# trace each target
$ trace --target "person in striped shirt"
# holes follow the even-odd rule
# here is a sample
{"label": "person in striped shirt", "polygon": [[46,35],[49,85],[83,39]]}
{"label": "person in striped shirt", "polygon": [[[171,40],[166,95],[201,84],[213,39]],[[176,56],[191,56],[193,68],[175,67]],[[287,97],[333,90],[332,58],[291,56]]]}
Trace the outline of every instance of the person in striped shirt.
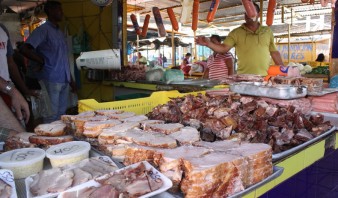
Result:
{"label": "person in striped shirt", "polygon": [[[233,57],[231,53],[229,52],[223,54],[221,53],[214,52],[212,55],[210,55],[207,61],[207,67],[204,73],[203,78],[214,79],[220,79],[224,77],[229,75],[233,75],[234,71],[233,62]],[[213,35],[210,37],[210,41],[215,44],[221,44],[221,39],[219,35]]]}

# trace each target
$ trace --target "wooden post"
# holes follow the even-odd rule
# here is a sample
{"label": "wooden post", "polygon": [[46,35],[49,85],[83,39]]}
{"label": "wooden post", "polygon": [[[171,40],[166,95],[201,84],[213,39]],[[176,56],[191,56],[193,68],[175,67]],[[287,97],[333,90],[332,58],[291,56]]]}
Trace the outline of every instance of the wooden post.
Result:
{"label": "wooden post", "polygon": [[259,12],[260,16],[260,24],[264,23],[263,22],[263,0],[260,0],[260,14]]}
{"label": "wooden post", "polygon": [[122,52],[124,56],[123,57],[123,64],[124,66],[128,65],[128,59],[126,55],[127,53],[127,5],[126,0],[123,0],[123,12],[122,17],[123,15],[122,24],[123,28],[122,29],[122,48],[123,52]]}
{"label": "wooden post", "polygon": [[196,48],[197,44],[196,46],[196,40],[195,42],[196,38],[196,31],[194,31],[194,59],[196,62],[197,58],[197,46]]}
{"label": "wooden post", "polygon": [[175,55],[176,51],[176,48],[174,40],[175,33],[173,27],[172,30],[171,40],[172,48],[172,64],[175,68],[176,64],[176,53]]}
{"label": "wooden post", "polygon": [[[337,65],[337,61],[334,61],[333,56],[333,46],[335,33],[334,31],[336,23],[335,8],[332,8],[331,21],[331,39],[329,55],[329,66],[330,74],[329,78],[330,78],[337,74],[337,68],[336,70]],[[337,60],[336,58],[335,60]]]}
{"label": "wooden post", "polygon": [[290,36],[291,38],[290,34],[290,30],[291,26],[292,25],[288,24],[288,63],[290,63]]}

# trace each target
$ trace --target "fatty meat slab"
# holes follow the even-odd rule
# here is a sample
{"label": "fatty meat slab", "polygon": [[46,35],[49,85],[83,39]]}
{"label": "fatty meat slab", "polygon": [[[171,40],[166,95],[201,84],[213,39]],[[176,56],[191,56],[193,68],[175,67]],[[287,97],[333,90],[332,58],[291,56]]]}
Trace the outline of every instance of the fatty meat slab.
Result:
{"label": "fatty meat slab", "polygon": [[148,120],[148,119],[149,118],[144,115],[137,115],[135,116],[134,116],[122,119],[123,122],[140,122]]}
{"label": "fatty meat slab", "polygon": [[33,135],[29,137],[29,139],[30,143],[38,145],[41,145],[46,146],[59,144],[61,143],[73,141],[73,136],[69,135],[55,137],[43,136]]}
{"label": "fatty meat slab", "polygon": [[95,113],[98,115],[102,115],[110,117],[110,115],[115,114],[120,114],[124,112],[125,111],[119,110],[95,110]]}
{"label": "fatty meat slab", "polygon": [[65,135],[66,124],[62,123],[58,123],[60,124],[41,124],[36,127],[35,127],[34,131],[36,135],[45,136],[61,136]]}
{"label": "fatty meat slab", "polygon": [[115,135],[114,134],[127,131],[131,129],[138,128],[139,128],[140,124],[137,122],[127,122],[120,124],[113,127],[110,127],[102,130],[104,131],[99,135],[98,140],[100,144],[103,144],[108,143],[114,139],[111,138]]}
{"label": "fatty meat slab", "polygon": [[[309,132],[314,138],[327,131],[332,127],[330,123],[319,120],[319,122],[314,122],[313,115],[308,116],[300,112],[308,111],[306,106],[303,105],[293,106],[289,104],[280,104],[274,100],[263,99],[256,97],[250,97],[233,94],[212,97],[200,94],[196,96],[190,95],[179,98],[174,98],[166,104],[155,107],[147,116],[151,119],[163,120],[167,123],[173,123],[178,122],[185,125],[197,128],[201,133],[201,139],[205,141],[211,141],[229,139],[233,139],[255,143],[263,143],[270,144],[273,149],[273,153],[278,153],[289,149],[303,143],[305,139],[296,138],[299,131],[303,135]],[[293,104],[299,104],[304,102],[300,101],[293,100]],[[322,118],[323,115],[316,115]],[[305,137],[312,137],[308,135]]]}
{"label": "fatty meat slab", "polygon": [[[214,187],[224,185],[227,190],[212,195],[216,197],[224,197],[239,191],[243,188],[246,188],[263,180],[267,177],[272,174],[272,150],[270,146],[266,144],[255,144],[243,142],[241,143],[224,140],[225,141],[207,142],[203,141],[192,143],[197,146],[182,146],[171,149],[162,149],[132,144],[127,145],[127,150],[125,156],[124,164],[130,164],[142,161],[147,161],[156,167],[173,182],[173,186],[169,191],[177,193],[185,180],[188,189],[193,188],[203,189],[199,193],[210,197],[209,190],[218,191]],[[201,161],[201,168],[196,168],[194,175],[203,175],[204,168],[210,167],[221,167],[224,159],[233,159],[227,165],[233,165],[237,171],[230,173],[227,178],[240,187],[239,189],[222,183],[223,180],[214,181],[213,187],[207,183],[193,180],[194,176],[189,176],[189,171],[192,167],[189,164]],[[218,174],[219,168],[207,170],[208,175]],[[195,192],[191,194],[192,191],[187,190],[185,193],[191,197],[195,196]],[[228,174],[227,170],[224,170],[223,174]],[[229,168],[229,171],[234,169]],[[222,159],[225,155],[226,157]],[[183,192],[185,191],[181,188]]]}
{"label": "fatty meat slab", "polygon": [[145,127],[145,130],[157,132],[160,132],[167,135],[178,131],[182,128],[184,127],[184,125],[177,123],[171,123],[167,124],[150,124]]}
{"label": "fatty meat slab", "polygon": [[126,142],[127,143],[133,143],[144,146],[150,146],[160,148],[173,148],[177,147],[177,145],[176,140],[168,136],[161,133],[148,131],[149,132],[138,129],[134,129],[123,132],[120,132],[110,133],[108,141],[112,143],[116,143],[121,140]]}
{"label": "fatty meat slab", "polygon": [[135,144],[128,144],[124,147],[126,148],[125,153],[125,157],[123,163],[125,165],[129,165],[143,161],[146,161],[155,166],[154,159],[155,152],[159,149],[157,148],[146,146],[142,146]]}
{"label": "fatty meat slab", "polygon": [[195,146],[182,146],[174,149],[167,149],[157,150],[154,155],[154,162],[159,168],[162,173],[169,178],[173,182],[173,186],[170,190],[173,192],[178,192],[179,190],[179,186],[182,180],[184,171],[183,168],[183,159],[198,158],[211,152],[211,150],[210,149],[194,147]]}
{"label": "fatty meat slab", "polygon": [[106,128],[115,126],[122,123],[118,120],[106,120],[104,121],[91,121],[87,122],[84,124],[84,128],[83,135],[90,138],[95,138],[99,136],[102,132],[103,129]]}
{"label": "fatty meat slab", "polygon": [[235,162],[238,161],[237,163],[240,164],[243,162],[243,158],[239,156],[232,155],[221,152],[213,152],[198,158],[192,158],[187,160],[183,160],[183,168],[185,171],[185,176],[182,181],[181,185],[181,189],[187,198],[192,197],[226,197],[236,193],[244,189],[240,176],[239,168],[236,168]]}
{"label": "fatty meat slab", "polygon": [[178,131],[170,134],[169,136],[177,140],[180,145],[190,145],[195,142],[200,141],[200,135],[199,131],[195,128],[191,127],[183,127]]}
{"label": "fatty meat slab", "polygon": [[148,126],[146,125],[153,124],[164,124],[164,121],[162,120],[143,120],[145,121],[141,121],[140,124],[141,129],[146,130],[144,129]]}

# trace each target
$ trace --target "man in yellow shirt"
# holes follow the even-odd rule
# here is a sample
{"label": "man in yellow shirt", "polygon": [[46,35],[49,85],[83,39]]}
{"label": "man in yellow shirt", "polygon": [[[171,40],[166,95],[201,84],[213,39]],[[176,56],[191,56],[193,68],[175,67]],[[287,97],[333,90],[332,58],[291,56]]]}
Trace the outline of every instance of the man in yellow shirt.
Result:
{"label": "man in yellow shirt", "polygon": [[137,64],[140,64],[147,65],[147,59],[143,56],[142,56],[141,52],[138,52],[138,59],[136,61]]}
{"label": "man in yellow shirt", "polygon": [[[266,77],[270,62],[270,55],[276,65],[283,65],[283,62],[281,56],[274,43],[274,37],[272,32],[270,28],[262,25],[258,22],[258,17],[253,18],[255,19],[249,18],[245,13],[245,20],[246,22],[239,27],[230,32],[226,39],[224,40],[223,44],[214,44],[208,39],[204,37],[198,37],[196,40],[197,44],[209,47],[216,52],[221,53],[225,53],[229,51],[232,47],[235,47],[238,58],[238,63],[237,74],[255,74],[265,76]],[[258,14],[260,11],[259,6],[254,3]]]}

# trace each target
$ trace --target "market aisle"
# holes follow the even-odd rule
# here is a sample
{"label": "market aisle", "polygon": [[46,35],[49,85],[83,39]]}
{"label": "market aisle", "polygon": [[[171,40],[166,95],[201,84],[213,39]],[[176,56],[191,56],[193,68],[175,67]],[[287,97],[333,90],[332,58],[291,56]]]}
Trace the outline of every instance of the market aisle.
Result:
{"label": "market aisle", "polygon": [[325,157],[311,166],[305,169],[288,180],[284,182],[277,187],[265,194],[260,197],[263,198],[338,198],[338,150],[335,151],[331,149],[326,151]]}

